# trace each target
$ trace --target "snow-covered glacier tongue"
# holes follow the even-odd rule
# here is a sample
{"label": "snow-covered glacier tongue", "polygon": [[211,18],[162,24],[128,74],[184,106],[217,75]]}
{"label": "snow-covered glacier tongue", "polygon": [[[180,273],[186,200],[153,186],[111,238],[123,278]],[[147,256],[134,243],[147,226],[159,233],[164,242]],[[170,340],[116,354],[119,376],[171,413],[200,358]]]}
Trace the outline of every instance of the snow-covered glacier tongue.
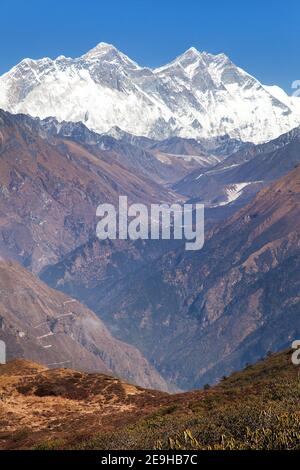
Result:
{"label": "snow-covered glacier tongue", "polygon": [[156,69],[142,67],[111,45],[105,43],[101,43],[79,58],[68,58],[61,56],[54,60],[47,58],[36,60],[26,59],[0,77],[0,108],[13,113],[25,113],[42,119],[51,116],[61,121],[83,122],[91,129],[100,133],[107,132],[116,126],[132,134],[150,137],[158,140],[174,136],[193,138],[208,138],[225,135],[244,141],[260,143],[270,140],[292,129],[300,124],[300,98],[290,97],[277,87],[265,87],[256,79],[232,63],[225,54],[214,55],[191,48],[167,65]]}

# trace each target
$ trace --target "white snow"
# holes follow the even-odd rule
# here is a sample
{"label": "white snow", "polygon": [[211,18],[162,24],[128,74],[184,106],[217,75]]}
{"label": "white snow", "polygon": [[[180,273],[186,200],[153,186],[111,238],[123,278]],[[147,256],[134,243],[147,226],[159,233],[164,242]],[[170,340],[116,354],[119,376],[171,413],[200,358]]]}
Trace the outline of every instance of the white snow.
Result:
{"label": "white snow", "polygon": [[41,339],[46,338],[50,336],[53,336],[54,334],[55,333],[51,332],[47,334],[45,334],[43,335],[36,338],[36,339],[40,340]]}
{"label": "white snow", "polygon": [[[209,175],[216,174],[220,173],[225,172],[234,167],[237,167],[242,165],[242,163],[236,163],[238,164],[234,164],[228,165],[222,168],[219,168],[214,170],[210,170],[206,172],[205,171],[205,175]],[[199,180],[204,174],[203,172],[196,177],[196,180]]]}
{"label": "white snow", "polygon": [[191,48],[168,65],[152,70],[140,66],[110,44],[101,43],[81,57],[74,59],[61,56],[54,60],[47,58],[36,60],[26,59],[0,77],[0,107],[13,113],[23,113],[42,118],[52,116],[61,121],[84,122],[90,129],[103,133],[116,126],[130,133],[160,139],[175,136],[198,138],[208,138],[227,134],[237,139],[259,143],[275,138],[300,124],[300,98],[290,97],[277,86],[264,86],[253,77],[235,65],[223,54],[213,55]]}
{"label": "white snow", "polygon": [[262,181],[254,181],[250,182],[247,182],[232,184],[225,188],[225,194],[227,199],[213,206],[214,207],[224,206],[227,205],[236,200],[242,195],[243,191],[243,189],[250,185],[255,184],[262,183]]}
{"label": "white snow", "polygon": [[233,185],[230,187],[226,189],[227,196],[228,198],[226,204],[228,204],[234,201],[239,197],[242,190],[250,184],[252,183],[250,182],[244,182],[246,183],[241,183]]}
{"label": "white snow", "polygon": [[293,108],[297,110],[297,112],[300,112],[300,97],[298,96],[291,96],[287,95],[285,91],[278,86],[276,85],[270,86],[264,85],[264,88],[277,99],[288,106],[288,107]]}

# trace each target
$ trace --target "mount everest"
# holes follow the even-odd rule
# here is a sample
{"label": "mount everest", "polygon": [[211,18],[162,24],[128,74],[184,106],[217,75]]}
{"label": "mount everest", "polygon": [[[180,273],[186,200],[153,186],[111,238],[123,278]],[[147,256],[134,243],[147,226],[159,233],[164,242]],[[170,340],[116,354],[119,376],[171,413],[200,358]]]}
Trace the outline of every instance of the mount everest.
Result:
{"label": "mount everest", "polygon": [[42,118],[53,116],[59,121],[84,122],[87,127],[98,133],[108,132],[116,126],[129,133],[159,140],[175,136],[200,139],[228,135],[232,138],[255,143],[262,143],[273,139],[299,125],[300,121],[300,98],[290,97],[277,86],[265,86],[236,65],[224,54],[214,55],[191,48],[167,65],[156,69],[141,67],[113,46],[105,43],[101,43],[79,58],[68,58],[61,56],[54,60],[47,58],[37,60],[25,59],[6,73],[0,77],[0,108],[13,113],[23,113]]}

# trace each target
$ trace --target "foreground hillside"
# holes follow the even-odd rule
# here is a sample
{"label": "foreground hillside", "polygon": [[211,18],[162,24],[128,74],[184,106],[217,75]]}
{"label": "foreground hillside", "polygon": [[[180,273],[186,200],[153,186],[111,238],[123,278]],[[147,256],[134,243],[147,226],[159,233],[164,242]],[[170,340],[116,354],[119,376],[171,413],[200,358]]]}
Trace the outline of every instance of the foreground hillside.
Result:
{"label": "foreground hillside", "polygon": [[300,387],[298,370],[291,362],[291,351],[286,351],[272,356],[254,365],[250,365],[243,371],[222,379],[219,385],[204,390],[174,395],[142,389],[103,374],[88,374],[66,369],[49,370],[36,364],[19,360],[0,367],[0,449],[36,448],[43,449],[68,448],[91,449],[244,449],[300,449]]}

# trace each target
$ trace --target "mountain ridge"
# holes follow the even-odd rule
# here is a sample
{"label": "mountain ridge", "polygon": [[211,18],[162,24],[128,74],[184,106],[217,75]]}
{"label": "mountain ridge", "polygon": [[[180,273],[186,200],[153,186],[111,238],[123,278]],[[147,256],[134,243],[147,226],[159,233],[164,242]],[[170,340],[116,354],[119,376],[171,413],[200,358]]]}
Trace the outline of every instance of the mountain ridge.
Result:
{"label": "mountain ridge", "polygon": [[103,133],[116,126],[132,134],[147,136],[159,140],[174,136],[189,137],[215,137],[227,134],[240,140],[258,143],[272,139],[296,126],[300,121],[300,99],[288,97],[283,91],[272,94],[272,87],[265,87],[253,77],[232,63],[225,54],[214,55],[191,48],[165,66],[154,69],[141,67],[111,45],[101,43],[79,58],[69,58],[61,56],[54,60],[47,58],[36,60],[26,59],[9,71],[0,77],[0,106],[8,111],[18,113],[22,112],[42,118],[53,116],[60,121],[82,121],[92,130]]}

